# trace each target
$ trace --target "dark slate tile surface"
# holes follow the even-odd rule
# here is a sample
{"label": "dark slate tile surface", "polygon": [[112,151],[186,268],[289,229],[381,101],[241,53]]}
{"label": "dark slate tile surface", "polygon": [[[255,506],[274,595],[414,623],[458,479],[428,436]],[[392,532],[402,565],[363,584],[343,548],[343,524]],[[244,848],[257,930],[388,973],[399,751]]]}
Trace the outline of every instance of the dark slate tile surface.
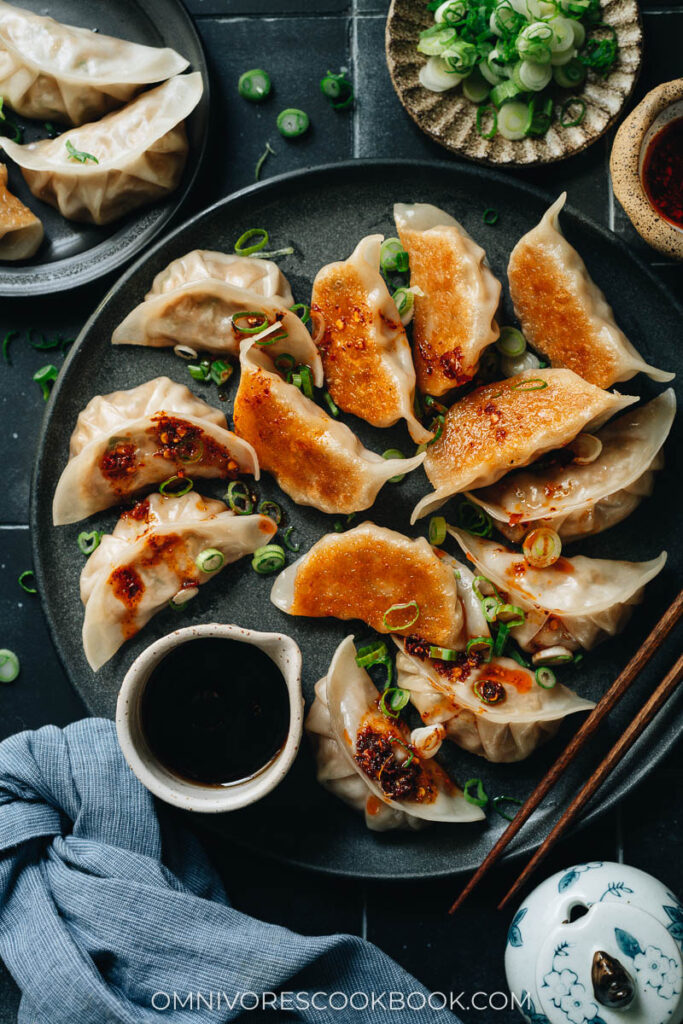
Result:
{"label": "dark slate tile surface", "polygon": [[[384,60],[384,16],[389,0],[188,0],[208,52],[214,85],[212,159],[194,201],[196,209],[254,181],[254,166],[268,139],[277,153],[265,164],[263,176],[356,156],[453,159],[419,132],[395,98]],[[201,832],[237,908],[309,934],[339,931],[367,935],[434,990],[464,992],[461,1005],[466,1008],[474,993],[505,993],[502,959],[506,930],[513,911],[497,913],[496,904],[519,870],[515,863],[504,865],[453,919],[445,912],[463,881],[372,885],[327,879],[283,867]],[[24,303],[2,300],[2,332],[20,329],[10,349],[11,365],[0,364],[0,413],[4,427],[5,481],[0,526],[26,523],[30,473],[44,402],[30,376],[46,362],[62,363],[62,354],[32,350],[25,331],[32,326],[49,337],[73,337],[109,286],[107,281],[79,292]],[[37,598],[23,594],[15,580],[31,563],[28,530],[0,528],[0,611],[3,624],[2,644],[16,651],[22,662],[22,676],[0,693],[0,736],[51,722],[62,725],[85,714],[51,648]],[[541,869],[539,878],[584,859],[623,859],[661,878],[681,895],[680,863],[683,852],[683,827],[678,798],[683,782],[682,746],[621,804],[621,808],[561,843]],[[518,174],[553,195],[567,187],[571,205],[628,241],[672,291],[681,290],[683,267],[662,259],[640,241],[611,195],[607,170],[611,137],[563,164]],[[655,83],[680,75],[680,40],[683,33],[683,1],[663,6],[659,0],[643,0],[647,59],[634,103]],[[318,82],[325,70],[351,66],[358,97],[356,115],[334,115],[318,92]],[[237,95],[236,82],[241,70],[266,65],[275,83],[275,95],[262,108],[248,104]],[[274,118],[284,106],[302,106],[312,118],[313,132],[296,143],[280,138]],[[0,1024],[14,1024],[19,991],[0,965]],[[459,1009],[464,1024],[511,1024],[521,1018],[509,1010],[495,1011]]]}

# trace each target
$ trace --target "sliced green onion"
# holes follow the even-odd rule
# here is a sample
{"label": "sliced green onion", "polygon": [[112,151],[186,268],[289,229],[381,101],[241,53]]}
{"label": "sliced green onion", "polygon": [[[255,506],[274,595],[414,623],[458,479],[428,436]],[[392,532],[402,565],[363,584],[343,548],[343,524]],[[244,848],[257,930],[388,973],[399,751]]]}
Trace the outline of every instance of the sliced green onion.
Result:
{"label": "sliced green onion", "polygon": [[28,594],[33,595],[38,593],[37,589],[33,584],[35,581],[35,576],[33,570],[26,570],[20,574],[17,581],[22,589]]}
{"label": "sliced green onion", "polygon": [[385,716],[392,718],[398,718],[402,709],[407,705],[410,699],[410,694],[408,690],[395,687],[387,687],[382,694],[379,704],[380,709]]}
{"label": "sliced green onion", "polygon": [[505,357],[516,357],[521,355],[526,349],[526,341],[522,333],[514,327],[509,326],[505,326],[500,328],[500,336],[496,343],[496,347]]}
{"label": "sliced green onion", "polygon": [[274,360],[274,364],[277,369],[284,373],[286,373],[294,368],[296,364],[296,361],[294,357],[288,353],[283,353],[276,356]]}
{"label": "sliced green onion", "polygon": [[[382,621],[384,626],[388,632],[394,632],[407,629],[414,625],[417,621],[420,615],[420,609],[417,601],[413,600],[405,603],[397,603],[388,608],[384,614]],[[396,612],[405,611],[414,610],[414,615],[407,621],[401,624],[395,625],[390,625],[388,621],[389,616]]]}
{"label": "sliced green onion", "polygon": [[[487,140],[494,137],[497,131],[497,112],[494,106],[490,104],[478,107],[477,111],[475,124],[477,133],[483,138]],[[497,212],[491,209],[487,209],[484,213],[484,223],[493,224],[497,221],[498,217]],[[492,120],[490,128],[485,132],[483,128],[483,119],[490,116]],[[496,214],[493,220],[486,220],[488,214]]]}
{"label": "sliced green onion", "polygon": [[241,97],[251,102],[261,102],[267,98],[271,91],[271,80],[267,72],[262,69],[251,69],[246,71],[239,77],[238,84],[238,91]]}
{"label": "sliced green onion", "polygon": [[242,481],[235,480],[230,483],[224,497],[232,511],[239,515],[248,515],[252,513],[254,508],[254,501],[250,491],[246,484]]}
{"label": "sliced green onion", "polygon": [[334,401],[329,391],[323,391],[323,398],[328,408],[329,412],[333,417],[338,418],[340,414],[340,410]]}
{"label": "sliced green onion", "polygon": [[498,123],[499,133],[505,138],[512,141],[519,141],[527,135],[531,127],[533,119],[533,113],[529,103],[516,101],[505,103],[499,112]]}
{"label": "sliced green onion", "polygon": [[188,364],[188,371],[193,379],[203,382],[209,381],[210,373],[210,365],[207,360],[206,366],[204,362],[197,364]]}
{"label": "sliced green onion", "polygon": [[450,70],[458,74],[465,74],[471,71],[476,62],[478,54],[476,45],[463,39],[455,39],[440,55]]}
{"label": "sliced green onion", "polygon": [[499,218],[499,214],[497,210],[493,208],[487,208],[484,212],[482,218],[484,223],[488,225],[492,225],[496,224]]}
{"label": "sliced green onion", "polygon": [[496,599],[499,604],[503,603],[499,593],[494,583],[486,577],[482,575],[478,575],[474,577],[472,588],[476,597],[483,603],[484,597],[488,595],[483,592],[480,586],[480,582],[491,588]]}
{"label": "sliced green onion", "polygon": [[[488,803],[488,796],[485,791],[481,778],[470,778],[465,784],[463,788],[463,795],[466,801],[475,806],[482,808]],[[474,795],[472,791],[476,786],[476,792]]]}
{"label": "sliced green onion", "polygon": [[553,76],[552,68],[550,64],[539,64],[532,61],[525,60],[516,66],[513,72],[513,81],[520,86],[521,91],[527,91],[540,92],[549,84]]}
{"label": "sliced green onion", "polygon": [[572,651],[567,648],[560,645],[557,645],[537,652],[532,657],[532,661],[534,665],[557,665],[575,661]]}
{"label": "sliced green onion", "polygon": [[257,512],[267,516],[273,520],[277,525],[281,524],[283,513],[281,506],[275,502],[266,499],[261,501],[257,507]]}
{"label": "sliced green onion", "polygon": [[500,809],[503,804],[515,804],[519,806],[523,806],[523,801],[513,797],[509,797],[501,795],[493,798],[492,801],[492,806],[500,816],[509,821],[514,820],[514,815],[511,815]]}
{"label": "sliced green onion", "polygon": [[[386,460],[403,460],[405,457],[401,451],[397,449],[387,449],[381,456]],[[389,478],[388,482],[393,483],[398,483],[402,482],[406,475],[404,472],[403,474],[399,474]]]}
{"label": "sliced green onion", "polygon": [[432,645],[430,645],[428,649],[428,654],[430,658],[445,661],[456,661],[460,656],[461,652],[453,649]]}
{"label": "sliced green onion", "polygon": [[555,81],[560,87],[574,89],[582,84],[586,76],[586,68],[578,59],[572,58],[566,65],[553,67],[553,77]]}
{"label": "sliced green onion", "polygon": [[9,353],[9,347],[13,338],[18,334],[18,331],[13,330],[6,333],[2,342],[2,354],[4,361],[11,366],[11,361]]}
{"label": "sliced green onion", "polygon": [[[579,98],[570,98],[563,103],[560,109],[559,122],[562,127],[567,128],[577,126],[582,123],[586,113],[586,105],[585,101]],[[576,112],[572,114],[572,109]],[[567,117],[571,118],[568,121]]]}
{"label": "sliced green onion", "polygon": [[498,110],[498,128],[500,131],[501,121],[501,115],[502,107],[509,102],[522,91],[511,79],[509,79],[493,87],[490,95],[491,101]]}
{"label": "sliced green onion", "polygon": [[497,681],[484,678],[476,681],[473,686],[473,690],[478,699],[483,703],[489,705],[493,705],[501,703],[505,701],[507,696],[503,685]]}
{"label": "sliced green onion", "polygon": [[540,527],[530,530],[523,539],[522,547],[524,556],[529,565],[535,568],[548,568],[557,562],[561,555],[562,549],[562,542],[556,531],[546,527]]}
{"label": "sliced green onion", "polygon": [[468,656],[473,653],[485,653],[484,662],[486,663],[490,662],[493,654],[493,640],[489,637],[480,636],[472,638],[467,642],[466,649],[466,653]]}
{"label": "sliced green onion", "polygon": [[479,104],[484,102],[488,99],[490,91],[490,84],[476,67],[469,76],[464,80],[462,88],[464,96],[472,102]]}
{"label": "sliced green onion", "polygon": [[216,548],[208,548],[201,551],[196,559],[196,565],[200,571],[209,574],[214,573],[221,569],[225,562],[225,558],[222,552]]}
{"label": "sliced green onion", "polygon": [[96,530],[91,531],[84,531],[80,533],[77,538],[77,543],[80,551],[85,555],[89,555],[93,553],[99,545],[102,539],[103,533]]}
{"label": "sliced green onion", "polygon": [[180,358],[187,361],[198,358],[198,352],[190,346],[180,344],[173,347],[174,354]]}
{"label": "sliced green onion", "polygon": [[404,273],[408,271],[409,267],[409,256],[399,239],[395,237],[390,237],[383,241],[380,248],[380,266],[383,273]]}
{"label": "sliced green onion", "polygon": [[522,29],[516,41],[516,48],[519,55],[523,60],[528,60],[540,63],[549,63],[551,56],[551,43],[553,39],[553,29],[545,22],[533,22]]}
{"label": "sliced green onion", "polygon": [[266,141],[265,149],[257,161],[254,173],[254,181],[259,182],[262,169],[269,155],[275,155],[275,152],[268,141]]}
{"label": "sliced green onion", "polygon": [[372,666],[382,665],[386,668],[387,676],[385,683],[385,689],[390,687],[393,677],[393,665],[386,644],[381,641],[377,641],[362,647],[357,651],[356,661],[359,666],[367,669]]}
{"label": "sliced green onion", "polygon": [[265,575],[279,571],[285,564],[286,558],[285,553],[282,547],[276,544],[268,544],[257,549],[254,553],[252,560],[252,568],[259,574]]}
{"label": "sliced green onion", "polygon": [[182,496],[188,493],[192,490],[194,485],[191,479],[178,475],[174,475],[160,484],[158,492],[164,496],[170,496],[177,497]]}
{"label": "sliced green onion", "polygon": [[546,134],[550,126],[553,112],[553,101],[551,97],[547,97],[541,101],[541,97],[537,96],[533,96],[531,100],[530,107],[532,118],[528,129],[527,134],[536,137],[540,137]]}
{"label": "sliced green onion", "polygon": [[509,637],[510,627],[508,623],[502,622],[499,626],[497,631],[493,648],[493,652],[494,656],[499,657],[503,654]]}
{"label": "sliced green onion", "polygon": [[286,547],[291,551],[295,553],[299,551],[301,546],[299,542],[293,542],[291,539],[291,534],[295,527],[290,525],[284,532],[283,537],[283,541]]}
{"label": "sliced green onion", "polygon": [[311,317],[311,311],[309,306],[303,303],[298,303],[290,307],[290,311],[296,314],[301,319],[304,324],[308,323]]}
{"label": "sliced green onion", "polygon": [[310,122],[308,115],[302,110],[295,108],[286,108],[279,113],[276,122],[278,130],[285,138],[295,138],[301,136],[308,130]]}
{"label": "sliced green onion", "polygon": [[52,386],[58,375],[58,370],[54,365],[49,364],[44,366],[34,373],[33,380],[40,385],[44,401],[49,400]]}
{"label": "sliced green onion", "polygon": [[321,80],[320,85],[322,93],[331,104],[332,108],[336,110],[341,110],[346,109],[353,103],[354,95],[353,86],[343,73],[335,74],[329,71]]}
{"label": "sliced green onion", "polygon": [[587,40],[578,59],[586,66],[605,76],[609,73],[617,57],[618,45],[614,27],[603,23],[598,23],[593,26],[594,31],[606,31],[610,33],[610,37],[606,39],[599,39],[591,38]]}
{"label": "sliced green onion", "polygon": [[507,624],[510,629],[523,625],[525,621],[525,612],[521,607],[511,604],[499,604],[497,610],[497,620]]}
{"label": "sliced green onion", "polygon": [[14,681],[18,676],[20,672],[20,663],[16,654],[8,649],[0,649],[0,683],[6,684]]}
{"label": "sliced green onion", "polygon": [[[269,241],[269,233],[264,229],[256,228],[246,230],[235,243],[234,250],[237,255],[244,256],[249,256],[264,249]],[[246,244],[254,238],[258,238],[260,240],[248,245]]]}
{"label": "sliced green onion", "polygon": [[168,604],[175,611],[182,611],[186,608],[187,604],[197,596],[199,592],[198,586],[189,586],[183,588],[170,598]]}
{"label": "sliced green onion", "polygon": [[305,396],[312,399],[314,396],[314,390],[312,374],[310,369],[307,365],[302,365],[299,371],[302,383],[301,384],[301,389]]}
{"label": "sliced green onion", "polygon": [[[231,321],[234,330],[242,334],[253,335],[259,334],[270,325],[266,314],[260,311],[249,310],[232,314]],[[246,321],[244,327],[240,322]]]}
{"label": "sliced green onion", "polygon": [[486,538],[491,536],[493,528],[491,517],[487,514],[483,508],[469,501],[464,501],[456,507],[456,520],[458,527],[475,536]]}
{"label": "sliced green onion", "polygon": [[490,623],[496,621],[498,610],[502,606],[499,600],[491,594],[481,599],[482,610],[486,621]]}
{"label": "sliced green onion", "polygon": [[428,539],[430,544],[434,546],[441,546],[445,541],[447,533],[447,526],[445,518],[441,516],[434,516],[430,518],[428,528]]}
{"label": "sliced green onion", "polygon": [[555,686],[557,681],[556,676],[552,669],[546,666],[536,668],[535,675],[536,684],[545,689],[551,689]]}
{"label": "sliced green onion", "polygon": [[513,647],[512,647],[507,651],[508,656],[518,663],[521,667],[530,668],[530,662],[522,655],[520,651]]}
{"label": "sliced green onion", "polygon": [[417,48],[418,52],[426,54],[428,56],[440,55],[443,51],[451,42],[457,38],[457,33],[452,27],[446,24],[437,24],[420,32],[419,40]]}
{"label": "sliced green onion", "polygon": [[547,382],[539,378],[528,378],[509,385],[510,389],[514,391],[529,392],[546,389],[549,386]]}
{"label": "sliced green onion", "polygon": [[224,385],[229,380],[233,373],[234,368],[230,363],[220,360],[216,360],[211,363],[210,372],[211,379],[219,386]]}
{"label": "sliced green onion", "polygon": [[95,164],[99,164],[99,160],[93,155],[87,152],[81,151],[75,148],[71,141],[67,139],[65,146],[70,159],[82,164],[86,163],[89,161]]}
{"label": "sliced green onion", "polygon": [[393,293],[392,298],[396,305],[400,318],[407,317],[412,313],[414,305],[414,293],[407,287],[400,287]]}

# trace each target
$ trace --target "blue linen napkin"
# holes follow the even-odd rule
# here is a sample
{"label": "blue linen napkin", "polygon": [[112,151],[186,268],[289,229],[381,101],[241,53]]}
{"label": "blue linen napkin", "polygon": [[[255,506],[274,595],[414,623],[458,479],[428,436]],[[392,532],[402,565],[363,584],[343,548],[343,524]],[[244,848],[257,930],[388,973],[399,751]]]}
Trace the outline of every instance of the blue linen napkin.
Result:
{"label": "blue linen napkin", "polygon": [[[165,1016],[180,1024],[276,1018],[268,1006],[278,1006],[280,1019],[316,1024],[354,1020],[382,1024],[414,1020],[424,1024],[452,1024],[457,1020],[417,982],[373,945],[350,935],[310,938],[253,919],[231,907],[219,879],[197,840],[187,831],[160,821],[154,799],[130,771],[119,749],[113,722],[88,718],[61,730],[53,726],[14,735],[0,744],[0,953],[22,991],[19,1024],[158,1024]],[[255,1010],[264,993],[312,993],[375,994],[375,1004],[362,1009],[363,996],[354,996],[356,1009],[341,1010],[343,995],[334,997],[340,1008],[331,1010],[322,996],[306,1008],[297,996],[285,996],[282,1007],[268,994]],[[389,996],[393,991],[395,1004],[410,997],[411,1010],[390,1009]]]}

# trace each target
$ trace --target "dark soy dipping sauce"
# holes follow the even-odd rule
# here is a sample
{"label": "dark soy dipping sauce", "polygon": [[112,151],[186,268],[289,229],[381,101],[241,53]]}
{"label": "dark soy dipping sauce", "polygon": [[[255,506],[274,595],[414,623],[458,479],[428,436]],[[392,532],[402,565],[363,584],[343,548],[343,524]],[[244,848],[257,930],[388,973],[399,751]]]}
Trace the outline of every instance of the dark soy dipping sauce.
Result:
{"label": "dark soy dipping sauce", "polygon": [[642,169],[642,180],[648,198],[652,206],[666,219],[679,227],[683,227],[683,117],[679,117],[666,124],[652,139],[647,148]]}
{"label": "dark soy dipping sauce", "polygon": [[151,673],[141,699],[141,724],[151,752],[171,772],[188,781],[204,785],[226,786],[252,777],[270,764],[285,743],[290,724],[289,696],[283,676],[270,658],[256,646],[230,639],[200,638],[178,646],[165,657]]}

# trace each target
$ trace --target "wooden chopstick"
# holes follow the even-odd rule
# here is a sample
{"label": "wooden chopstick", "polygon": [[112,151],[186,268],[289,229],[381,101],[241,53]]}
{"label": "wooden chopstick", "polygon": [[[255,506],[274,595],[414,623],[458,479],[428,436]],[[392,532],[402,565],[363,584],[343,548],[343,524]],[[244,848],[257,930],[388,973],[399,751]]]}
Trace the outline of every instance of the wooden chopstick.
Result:
{"label": "wooden chopstick", "polygon": [[646,703],[565,811],[557,823],[537,850],[515,882],[498,906],[499,910],[504,908],[523,886],[530,876],[570,825],[574,822],[586,804],[596,792],[672,694],[683,678],[683,653],[678,659]]}
{"label": "wooden chopstick", "polygon": [[637,676],[669,634],[683,614],[683,591],[682,589],[665,613],[584,722],[570,742],[523,805],[516,813],[510,824],[496,842],[451,907],[449,913],[454,913],[481,880],[499,859],[505,849],[546,795],[559,779],[604,719],[627,691]]}

